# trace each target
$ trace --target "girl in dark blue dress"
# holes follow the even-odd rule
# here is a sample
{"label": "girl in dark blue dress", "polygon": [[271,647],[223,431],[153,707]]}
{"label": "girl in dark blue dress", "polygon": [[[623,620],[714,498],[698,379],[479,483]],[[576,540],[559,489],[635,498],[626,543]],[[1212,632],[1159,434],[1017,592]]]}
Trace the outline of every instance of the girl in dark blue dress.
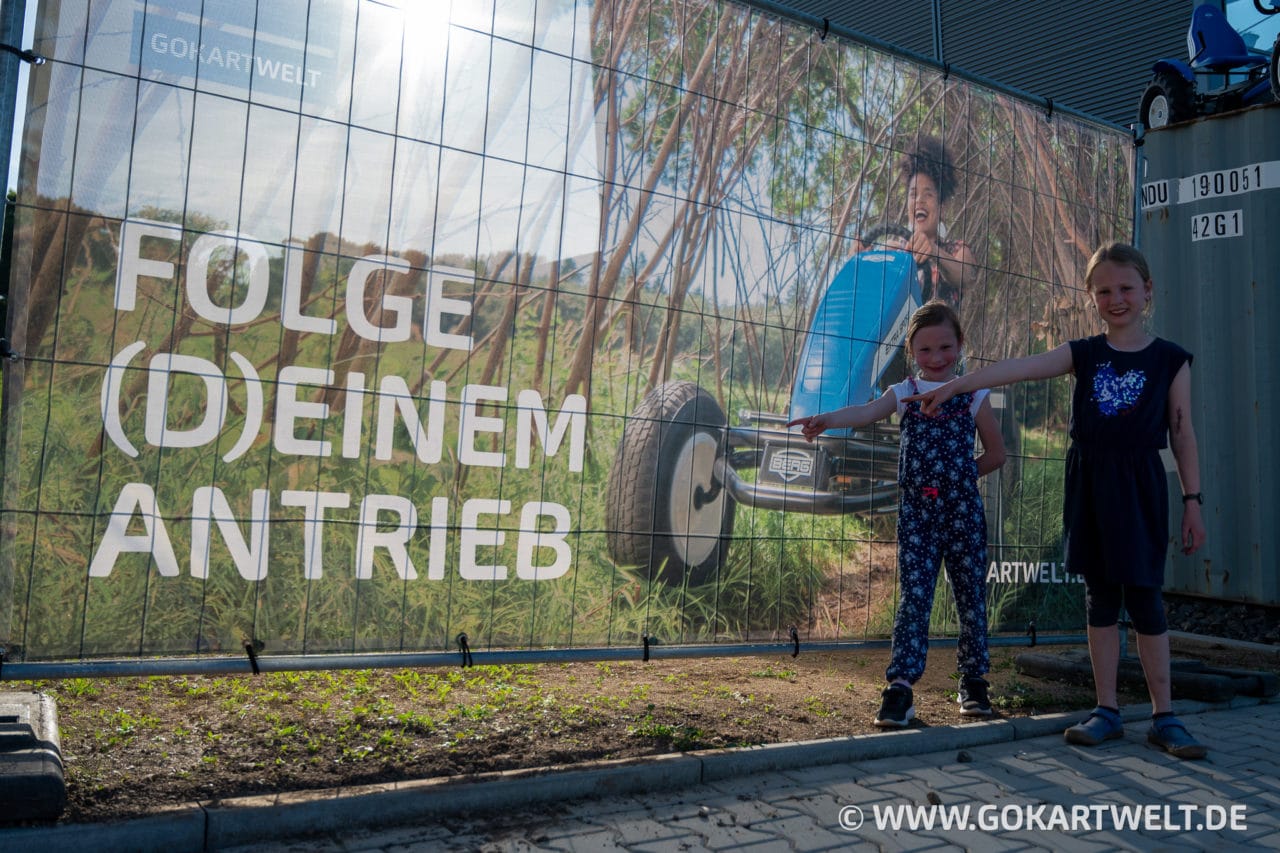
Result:
{"label": "girl in dark blue dress", "polygon": [[1069,743],[1091,745],[1123,735],[1116,688],[1120,645],[1118,619],[1121,606],[1126,607],[1138,636],[1138,649],[1154,711],[1147,740],[1182,758],[1201,758],[1208,752],[1171,712],[1169,644],[1161,591],[1168,536],[1168,494],[1159,449],[1171,446],[1182,488],[1183,517],[1179,536],[1184,553],[1193,553],[1204,543],[1197,444],[1191,420],[1190,354],[1176,344],[1149,335],[1142,324],[1153,290],[1146,259],[1132,246],[1114,242],[1097,250],[1088,265],[1084,282],[1107,331],[1104,335],[1070,342],[1044,354],[999,362],[914,397],[930,415],[953,395],[1028,379],[1042,379],[1073,372],[1075,377],[1064,502],[1067,570],[1085,576],[1089,647],[1098,705],[1085,720],[1064,732]]}

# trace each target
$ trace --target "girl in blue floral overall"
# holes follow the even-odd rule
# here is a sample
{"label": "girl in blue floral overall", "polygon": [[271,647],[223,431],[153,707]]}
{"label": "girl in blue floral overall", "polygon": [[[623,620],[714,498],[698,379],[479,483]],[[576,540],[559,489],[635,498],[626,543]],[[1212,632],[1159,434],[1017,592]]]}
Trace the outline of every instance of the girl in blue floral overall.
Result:
{"label": "girl in blue floral overall", "polygon": [[[906,403],[904,398],[937,388],[954,376],[964,337],[952,307],[935,299],[914,313],[908,329],[907,348],[920,373],[891,387],[878,400],[792,421],[810,441],[826,429],[864,426],[897,413],[900,423],[898,547],[899,603],[894,626],[891,661],[885,675],[889,684],[874,723],[883,727],[905,727],[914,716],[912,685],[922,676],[926,664],[930,617],[940,565],[944,561],[961,623],[956,662],[961,675],[961,714],[988,717],[992,712],[983,675],[989,670],[985,600],[987,526],[976,479],[1004,464],[1004,449],[999,427],[985,390],[951,401],[937,417],[922,416],[919,403]],[[974,429],[982,440],[983,454],[974,458]]]}
{"label": "girl in blue floral overall", "polygon": [[1153,712],[1147,740],[1179,758],[1202,758],[1208,753],[1171,711],[1169,640],[1162,596],[1163,571],[1168,547],[1168,482],[1159,450],[1171,447],[1182,490],[1183,515],[1179,541],[1185,554],[1192,554],[1204,543],[1197,442],[1191,419],[1190,353],[1174,343],[1148,334],[1143,322],[1154,288],[1145,257],[1134,247],[1114,242],[1097,250],[1086,268],[1085,285],[1106,328],[1105,334],[1064,344],[1046,353],[996,363],[919,396],[925,416],[945,411],[949,398],[981,388],[1072,373],[1075,377],[1064,499],[1064,524],[1067,571],[1084,576],[1088,640],[1098,705],[1084,721],[1065,730],[1067,743],[1090,746],[1124,736],[1116,685],[1120,653],[1119,610],[1125,607],[1133,624]]}

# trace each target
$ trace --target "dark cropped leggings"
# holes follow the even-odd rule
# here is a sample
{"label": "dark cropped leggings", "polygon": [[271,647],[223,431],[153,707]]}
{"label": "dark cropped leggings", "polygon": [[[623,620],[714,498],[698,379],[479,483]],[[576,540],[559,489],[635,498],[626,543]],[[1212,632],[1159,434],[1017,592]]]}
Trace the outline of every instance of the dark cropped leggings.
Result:
{"label": "dark cropped leggings", "polygon": [[1086,581],[1086,609],[1088,626],[1100,628],[1117,625],[1122,604],[1127,608],[1129,618],[1137,632],[1144,635],[1158,635],[1167,632],[1167,623],[1161,588],[1157,587]]}

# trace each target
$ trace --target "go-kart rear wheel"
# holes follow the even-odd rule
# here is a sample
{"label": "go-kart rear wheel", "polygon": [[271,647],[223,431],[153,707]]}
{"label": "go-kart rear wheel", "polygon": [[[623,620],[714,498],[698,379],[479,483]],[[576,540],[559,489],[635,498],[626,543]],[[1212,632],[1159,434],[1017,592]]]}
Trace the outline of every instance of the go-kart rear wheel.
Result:
{"label": "go-kart rear wheel", "polygon": [[612,560],[621,565],[638,567],[647,578],[676,586],[685,581],[694,587],[712,580],[728,553],[733,529],[735,503],[713,472],[716,460],[724,452],[726,417],[714,399],[693,382],[681,381],[664,384],[649,394],[628,419],[610,474],[606,496],[607,546]]}
{"label": "go-kart rear wheel", "polygon": [[1157,72],[1141,100],[1139,118],[1146,128],[1158,128],[1195,118],[1195,102],[1194,85],[1175,72],[1163,70]]}
{"label": "go-kart rear wheel", "polygon": [[1280,102],[1280,34],[1278,34],[1275,41],[1270,55],[1269,72],[1270,89],[1273,97],[1276,101]]}

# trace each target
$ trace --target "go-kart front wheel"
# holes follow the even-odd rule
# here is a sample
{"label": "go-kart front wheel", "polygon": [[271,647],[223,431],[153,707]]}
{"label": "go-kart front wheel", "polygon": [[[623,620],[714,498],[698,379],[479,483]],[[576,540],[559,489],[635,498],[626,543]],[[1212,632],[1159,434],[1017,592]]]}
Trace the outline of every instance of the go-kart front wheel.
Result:
{"label": "go-kart front wheel", "polygon": [[1164,70],[1156,73],[1152,81],[1141,100],[1139,118],[1146,128],[1158,128],[1195,118],[1195,100],[1194,85],[1175,72]]}
{"label": "go-kart front wheel", "polygon": [[663,384],[648,395],[628,419],[610,474],[606,496],[607,543],[611,558],[620,565],[637,567],[650,579],[677,586],[686,580],[691,587],[713,580],[729,549],[734,521],[734,501],[714,476],[715,461],[724,450],[726,418],[716,401],[693,382],[680,381]]}
{"label": "go-kart front wheel", "polygon": [[1272,48],[1269,64],[1269,79],[1271,92],[1274,100],[1280,103],[1280,34],[1278,34]]}

